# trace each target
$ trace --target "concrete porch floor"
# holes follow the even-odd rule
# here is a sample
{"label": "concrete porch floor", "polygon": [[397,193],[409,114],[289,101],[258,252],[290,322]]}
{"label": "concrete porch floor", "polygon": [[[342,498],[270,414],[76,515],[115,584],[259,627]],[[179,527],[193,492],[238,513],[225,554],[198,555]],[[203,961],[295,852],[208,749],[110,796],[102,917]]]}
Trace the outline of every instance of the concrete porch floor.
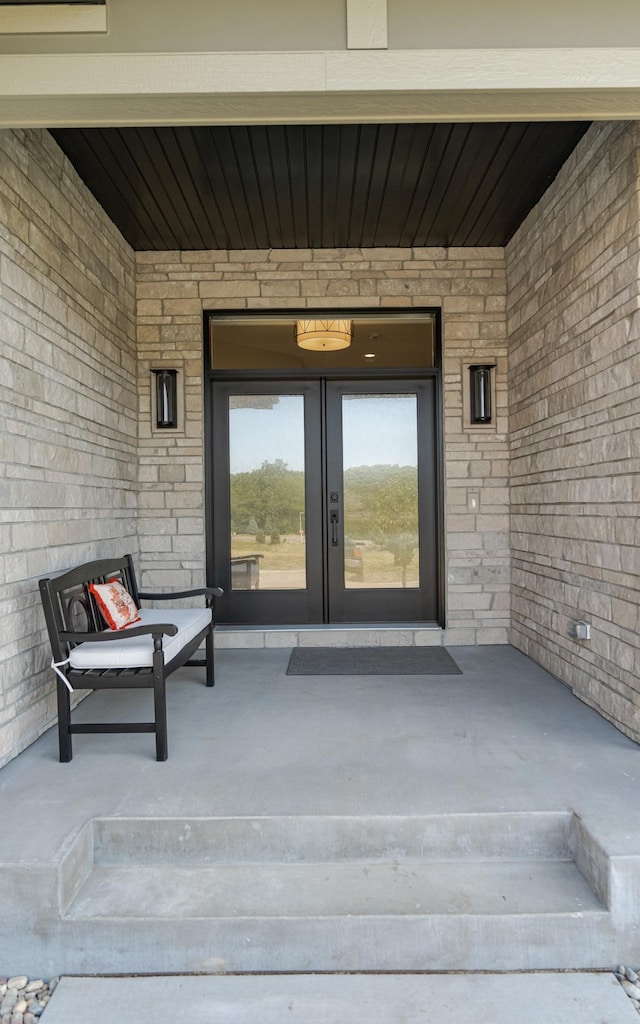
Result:
{"label": "concrete porch floor", "polygon": [[[460,935],[441,956],[403,962],[402,939],[397,938],[394,968],[443,970],[601,968],[640,961],[640,820],[637,814],[640,749],[526,657],[511,647],[450,648],[462,676],[286,677],[289,650],[221,651],[217,657],[217,684],[213,690],[204,688],[201,669],[185,669],[168,683],[169,761],[156,764],[151,735],[75,736],[73,762],[58,764],[56,730],[51,730],[0,772],[0,969],[45,977],[60,973],[163,973],[224,970],[225,951],[209,945],[197,963],[173,960],[177,948],[189,941],[177,925],[157,959],[135,918],[116,922],[121,940],[114,961],[105,962],[106,951],[115,948],[113,931],[94,941],[86,919],[68,922],[76,929],[72,942],[60,923],[81,884],[73,879],[75,842],[92,819],[186,819],[348,816],[368,823],[384,816],[412,819],[434,816],[487,815],[572,813],[590,834],[577,866],[589,876],[603,909],[615,904],[601,935],[592,924],[585,942],[573,930],[579,912],[559,941],[558,962],[552,962],[542,937],[556,926],[553,914],[536,926],[534,949],[521,949],[511,965],[490,960],[483,964]],[[148,716],[148,695],[138,691],[94,693],[74,713],[79,718],[129,718],[137,701],[141,720]],[[260,966],[259,958],[227,963],[228,970],[302,969],[278,963],[277,956]],[[507,937],[511,947],[530,942],[529,933],[516,928]],[[327,970],[329,953],[313,966],[313,950],[307,952],[307,969]],[[335,969],[364,969],[362,963],[341,958]],[[61,910],[47,905],[66,887]],[[491,944],[478,924],[479,949]],[[268,936],[274,949],[279,941],[277,929]]]}

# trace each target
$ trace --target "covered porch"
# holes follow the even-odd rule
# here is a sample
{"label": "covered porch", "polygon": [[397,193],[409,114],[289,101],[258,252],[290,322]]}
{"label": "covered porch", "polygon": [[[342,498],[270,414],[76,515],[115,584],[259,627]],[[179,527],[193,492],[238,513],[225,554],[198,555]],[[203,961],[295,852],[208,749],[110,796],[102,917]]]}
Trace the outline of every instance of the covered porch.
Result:
{"label": "covered porch", "polygon": [[[212,310],[317,309],[404,311],[428,307],[442,310],[442,507],[441,511],[442,607],[447,622],[434,641],[445,646],[512,644],[535,659],[634,740],[640,735],[638,698],[637,461],[640,212],[638,206],[638,122],[592,124],[507,246],[423,246],[379,248],[135,251],[103,210],[48,132],[7,130],[0,135],[4,223],[0,265],[3,323],[2,387],[6,410],[1,486],[5,629],[0,640],[0,763],[7,762],[49,726],[54,714],[54,692],[36,580],[92,558],[132,551],[145,589],[182,589],[203,584],[210,533],[205,498],[203,311]],[[495,418],[489,425],[469,423],[464,397],[468,365],[479,361],[495,363]],[[151,397],[154,372],[160,365],[178,370],[183,404],[179,428],[164,432],[154,429]],[[239,631],[219,634],[220,646],[279,645],[288,637]],[[399,623],[397,641],[432,642],[410,623]],[[578,621],[592,627],[588,642],[575,635]]]}

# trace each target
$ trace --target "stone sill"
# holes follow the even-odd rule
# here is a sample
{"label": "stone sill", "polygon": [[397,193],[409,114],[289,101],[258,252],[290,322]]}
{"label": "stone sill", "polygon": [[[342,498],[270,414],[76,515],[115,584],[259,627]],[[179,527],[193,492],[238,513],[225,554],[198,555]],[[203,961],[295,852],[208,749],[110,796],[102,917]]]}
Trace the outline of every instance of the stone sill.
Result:
{"label": "stone sill", "polygon": [[294,626],[285,626],[274,628],[217,626],[215,633],[216,649],[249,649],[305,647],[343,647],[410,646],[442,646],[444,631],[438,627],[411,626],[402,624],[395,626],[368,626],[339,625],[328,627],[324,625],[298,627]]}

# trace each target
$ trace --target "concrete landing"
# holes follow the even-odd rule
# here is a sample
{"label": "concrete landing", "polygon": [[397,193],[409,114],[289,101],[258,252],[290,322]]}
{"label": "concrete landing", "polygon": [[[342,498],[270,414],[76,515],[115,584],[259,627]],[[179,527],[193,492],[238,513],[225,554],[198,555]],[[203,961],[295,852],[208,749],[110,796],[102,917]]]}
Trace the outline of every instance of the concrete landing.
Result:
{"label": "concrete landing", "polygon": [[539,973],[490,975],[309,975],[123,978],[62,978],[46,1011],[46,1024],[132,1024],[157,1024],[168,1019],[174,1024],[215,1021],[225,1024],[337,1024],[344,1021],[353,1024],[469,1024],[623,1024],[637,1024],[639,1016],[614,976],[608,973]]}

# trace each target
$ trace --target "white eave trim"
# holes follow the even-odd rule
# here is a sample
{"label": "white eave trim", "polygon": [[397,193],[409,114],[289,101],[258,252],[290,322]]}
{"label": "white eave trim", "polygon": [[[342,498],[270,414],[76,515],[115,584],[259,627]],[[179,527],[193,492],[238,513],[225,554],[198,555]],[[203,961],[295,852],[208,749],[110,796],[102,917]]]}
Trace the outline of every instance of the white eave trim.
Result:
{"label": "white eave trim", "polygon": [[640,117],[640,48],[390,51],[121,54],[14,54],[0,56],[0,127],[29,126],[131,124],[300,123],[352,121],[429,121],[569,119],[623,119]]}

